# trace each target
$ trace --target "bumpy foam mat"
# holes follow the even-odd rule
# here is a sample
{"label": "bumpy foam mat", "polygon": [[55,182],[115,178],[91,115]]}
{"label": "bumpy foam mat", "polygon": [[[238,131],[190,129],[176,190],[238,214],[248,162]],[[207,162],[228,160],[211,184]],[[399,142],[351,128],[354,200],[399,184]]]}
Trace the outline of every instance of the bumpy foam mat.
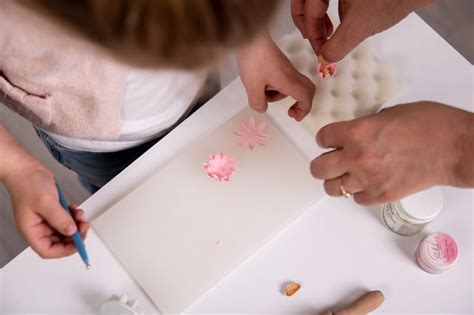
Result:
{"label": "bumpy foam mat", "polygon": [[337,72],[333,77],[326,79],[320,79],[316,73],[317,59],[308,41],[302,38],[301,34],[297,30],[282,37],[278,44],[290,59],[298,70],[310,78],[316,84],[317,88],[311,113],[308,117],[304,119],[303,124],[314,136],[322,126],[335,121],[348,120],[374,113],[401,89],[402,83],[390,63],[381,59],[376,53],[368,41],[363,42],[341,61],[338,64]]}

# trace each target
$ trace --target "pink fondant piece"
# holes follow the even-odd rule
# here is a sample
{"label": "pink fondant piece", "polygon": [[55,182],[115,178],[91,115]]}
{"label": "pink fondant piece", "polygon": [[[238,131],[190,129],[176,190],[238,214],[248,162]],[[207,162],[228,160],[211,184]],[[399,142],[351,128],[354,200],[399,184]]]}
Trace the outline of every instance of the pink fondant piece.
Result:
{"label": "pink fondant piece", "polygon": [[264,132],[266,125],[265,121],[257,125],[253,116],[250,116],[249,120],[248,125],[241,121],[239,123],[240,129],[232,133],[240,138],[237,144],[240,146],[248,146],[250,150],[253,150],[256,145],[264,146],[265,139],[269,139],[270,135]]}
{"label": "pink fondant piece", "polygon": [[318,76],[322,79],[327,79],[335,75],[337,71],[337,63],[334,63],[324,64],[320,62],[318,62],[317,68],[317,72]]}
{"label": "pink fondant piece", "polygon": [[210,155],[208,161],[205,163],[203,163],[203,167],[206,169],[208,177],[212,178],[218,181],[229,181],[231,176],[235,171],[236,162],[234,158],[222,152],[218,152]]}

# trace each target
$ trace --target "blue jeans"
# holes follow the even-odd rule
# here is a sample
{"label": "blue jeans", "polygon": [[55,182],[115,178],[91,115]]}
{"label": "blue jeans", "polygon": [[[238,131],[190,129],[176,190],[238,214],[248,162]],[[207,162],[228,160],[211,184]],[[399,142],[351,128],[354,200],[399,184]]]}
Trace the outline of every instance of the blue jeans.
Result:
{"label": "blue jeans", "polygon": [[160,140],[168,133],[198,109],[220,90],[217,81],[212,81],[207,94],[194,103],[182,117],[171,127],[164,131],[159,133],[156,138],[135,147],[115,152],[96,152],[80,151],[67,148],[59,144],[44,132],[39,129],[35,128],[38,135],[44,143],[51,154],[57,161],[67,168],[77,173],[81,184],[84,188],[92,194],[97,191]]}

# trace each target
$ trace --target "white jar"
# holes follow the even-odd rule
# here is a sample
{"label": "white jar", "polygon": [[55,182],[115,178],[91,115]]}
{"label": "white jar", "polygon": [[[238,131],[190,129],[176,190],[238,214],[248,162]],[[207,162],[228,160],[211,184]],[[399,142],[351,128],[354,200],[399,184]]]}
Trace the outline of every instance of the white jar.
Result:
{"label": "white jar", "polygon": [[395,202],[387,203],[382,206],[382,216],[385,223],[391,230],[400,235],[409,236],[417,234],[429,223],[437,217],[441,210],[444,202],[442,192],[439,187],[432,187],[432,188],[419,192]]}

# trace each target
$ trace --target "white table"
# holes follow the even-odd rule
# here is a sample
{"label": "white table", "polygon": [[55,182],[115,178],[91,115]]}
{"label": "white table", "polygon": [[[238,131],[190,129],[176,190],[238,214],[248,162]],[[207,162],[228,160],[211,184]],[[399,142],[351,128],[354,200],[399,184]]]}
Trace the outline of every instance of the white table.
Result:
{"label": "white table", "polygon": [[[445,188],[445,210],[435,222],[428,226],[425,232],[444,231],[454,236],[459,243],[461,254],[459,262],[452,270],[440,275],[427,274],[417,267],[413,259],[414,250],[423,235],[408,237],[397,236],[382,225],[377,210],[360,207],[350,200],[325,198],[308,211],[195,303],[188,311],[198,313],[315,313],[325,308],[350,301],[365,289],[380,289],[386,294],[386,301],[379,311],[387,313],[443,313],[470,314],[473,310],[472,266],[473,228],[473,191]],[[149,315],[157,311],[144,293],[122,267],[92,230],[87,241],[88,250],[92,259],[93,269],[86,272],[78,256],[57,260],[41,260],[28,248],[0,271],[0,314],[88,314],[97,312],[101,304],[111,296],[125,293],[130,297],[138,299]],[[394,102],[424,99],[436,100],[473,110],[472,99],[472,66],[417,16],[411,15],[399,25],[374,39],[387,53],[403,56],[409,82],[404,91]],[[80,207],[88,210],[89,219],[93,219],[131,188],[140,183],[168,160],[182,147],[219,122],[233,115],[239,107],[225,105],[232,102],[233,96],[244,93],[240,81],[235,81],[194,115],[156,145]],[[280,292],[282,284],[290,279],[302,282],[302,290],[292,298],[286,298]]]}

